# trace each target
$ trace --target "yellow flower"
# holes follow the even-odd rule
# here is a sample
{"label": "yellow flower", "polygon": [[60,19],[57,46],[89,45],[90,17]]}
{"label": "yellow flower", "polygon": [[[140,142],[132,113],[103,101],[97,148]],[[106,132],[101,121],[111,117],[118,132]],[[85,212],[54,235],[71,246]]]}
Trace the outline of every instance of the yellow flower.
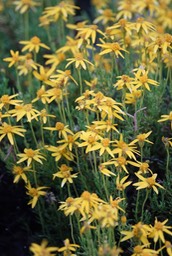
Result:
{"label": "yellow flower", "polygon": [[143,162],[138,162],[138,160],[136,164],[135,162],[135,166],[139,168],[139,171],[136,173],[141,174],[145,174],[151,172],[149,173],[153,174],[150,168],[149,167],[149,161]]}
{"label": "yellow flower", "polygon": [[20,100],[12,99],[15,98],[17,95],[18,97],[18,94],[14,94],[10,96],[6,94],[4,95],[2,95],[0,99],[0,109],[4,108],[3,107],[7,110],[8,110],[10,105],[20,105],[18,104],[22,102],[22,100]]}
{"label": "yellow flower", "polygon": [[[80,37],[85,40],[88,40],[90,37],[93,45],[96,41],[96,38],[97,32],[102,35],[105,36],[105,35],[99,28],[98,30],[98,26],[94,24],[95,25],[85,25],[85,27],[76,29],[78,30],[77,36],[76,34],[76,38],[80,38]],[[82,43],[79,43],[79,47],[81,44]]]}
{"label": "yellow flower", "polygon": [[47,150],[51,151],[52,152],[52,156],[55,157],[55,161],[59,161],[62,157],[66,158],[68,161],[72,161],[74,160],[74,156],[71,151],[70,151],[63,145],[62,145],[58,147],[52,146],[46,146]]}
{"label": "yellow flower", "polygon": [[82,53],[80,52],[76,53],[75,53],[73,58],[68,58],[67,61],[69,61],[67,65],[66,64],[66,68],[73,63],[75,63],[75,68],[79,68],[82,67],[85,71],[87,68],[86,63],[90,65],[94,66],[91,62],[84,58]]}
{"label": "yellow flower", "polygon": [[57,87],[47,90],[47,92],[46,92],[49,99],[48,100],[48,104],[49,104],[53,101],[55,100],[57,103],[61,102],[63,100],[64,92],[59,88],[55,88]]}
{"label": "yellow flower", "polygon": [[22,162],[27,161],[27,166],[31,166],[30,165],[33,161],[40,162],[38,163],[43,164],[42,159],[45,160],[47,159],[44,157],[43,156],[39,151],[41,150],[38,150],[40,149],[34,150],[30,148],[27,149],[26,147],[24,150],[24,153],[20,153],[16,155],[21,159],[18,161],[17,162],[18,164]]}
{"label": "yellow flower", "polygon": [[74,214],[76,212],[78,212],[80,206],[76,203],[77,198],[75,199],[71,197],[68,197],[65,202],[59,202],[62,204],[59,206],[59,210],[65,211],[64,212],[64,213],[66,216]]}
{"label": "yellow flower", "polygon": [[151,231],[149,237],[153,238],[153,239],[155,243],[160,239],[164,244],[165,242],[164,233],[166,233],[171,236],[172,236],[172,232],[168,229],[172,229],[172,226],[168,226],[164,225],[168,222],[168,219],[164,220],[166,221],[161,222],[157,220],[157,217],[155,220],[154,226],[151,227]]}
{"label": "yellow flower", "polygon": [[106,132],[109,132],[116,131],[118,134],[119,132],[116,127],[117,125],[116,123],[115,125],[111,119],[106,119],[108,120],[97,121],[93,121],[93,125],[94,124],[96,125],[96,129],[101,131],[102,130]]}
{"label": "yellow flower", "polygon": [[122,17],[127,20],[131,20],[135,12],[136,12],[133,6],[133,2],[134,4],[135,0],[129,0],[131,1],[125,0],[121,0],[123,1],[119,1],[118,4],[118,9],[117,7],[118,12],[116,18],[117,20],[121,18]]}
{"label": "yellow flower", "polygon": [[21,41],[18,43],[25,45],[22,49],[22,53],[24,51],[34,52],[38,53],[40,49],[40,47],[44,48],[49,50],[50,48],[48,46],[41,42],[40,38],[39,38],[36,36],[32,37],[29,41]]}
{"label": "yellow flower", "polygon": [[139,86],[148,90],[149,91],[150,91],[150,87],[149,84],[151,85],[158,86],[159,84],[158,82],[149,78],[148,77],[148,71],[143,70],[145,69],[139,68],[135,74],[135,80],[132,82],[135,84],[138,86]]}
{"label": "yellow flower", "polygon": [[109,164],[114,164],[117,170],[117,171],[121,172],[123,169],[128,175],[128,171],[126,166],[129,164],[133,166],[137,166],[138,165],[134,162],[129,160],[127,160],[126,156],[124,157],[125,156],[120,156],[116,158],[113,158],[110,162],[109,160]]}
{"label": "yellow flower", "polygon": [[170,241],[165,241],[165,245],[166,251],[169,256],[172,256],[172,245]]}
{"label": "yellow flower", "polygon": [[126,175],[128,176],[124,176],[120,181],[120,177],[118,174],[116,181],[116,186],[117,190],[122,191],[124,191],[126,188],[127,187],[133,182],[129,181],[125,182],[128,178],[130,176]]}
{"label": "yellow flower", "polygon": [[125,103],[128,104],[136,104],[138,99],[140,99],[142,95],[142,90],[138,90],[138,88],[141,86],[132,86],[131,89],[131,93],[126,93],[125,96]]}
{"label": "yellow flower", "polygon": [[100,15],[94,20],[95,25],[96,24],[100,22],[104,25],[105,25],[112,21],[112,22],[115,21],[115,13],[110,9],[103,9],[105,10],[100,9],[99,11]]}
{"label": "yellow flower", "polygon": [[20,12],[22,14],[26,12],[30,9],[34,10],[36,6],[38,6],[41,4],[37,2],[32,0],[16,0],[18,1],[14,1],[13,4],[17,6],[16,7],[15,10]]}
{"label": "yellow flower", "polygon": [[55,127],[44,127],[44,129],[52,131],[58,131],[58,134],[61,139],[62,135],[65,139],[67,139],[67,135],[69,134],[73,135],[73,133],[69,128],[68,130],[68,125],[65,126],[62,122],[56,122]]}
{"label": "yellow flower", "polygon": [[105,202],[96,195],[98,194],[87,192],[89,191],[84,191],[81,195],[80,197],[76,198],[75,199],[76,205],[77,203],[79,207],[78,208],[79,212],[81,213],[84,218],[87,217],[88,217],[88,215],[92,210],[96,209],[99,203],[103,203]]}
{"label": "yellow flower", "polygon": [[75,15],[75,10],[80,8],[76,6],[69,3],[65,1],[60,1],[60,3],[58,5],[54,6],[52,6],[45,8],[44,15],[46,18],[49,18],[55,22],[59,20],[60,19],[64,19],[62,20],[67,21],[68,16],[71,15]]}
{"label": "yellow flower", "polygon": [[64,148],[67,148],[65,147],[69,148],[69,149],[71,152],[74,146],[78,146],[79,144],[79,142],[75,141],[79,138],[80,134],[79,132],[77,133],[72,135],[72,134],[67,135],[67,138],[60,140],[57,141],[57,143],[62,143]]}
{"label": "yellow flower", "polygon": [[98,54],[102,55],[110,53],[114,53],[115,54],[117,58],[118,58],[120,55],[123,59],[124,57],[121,52],[122,51],[128,52],[126,50],[122,48],[118,42],[109,43],[105,43],[102,39],[100,39],[102,43],[103,44],[97,44],[97,46],[99,46],[104,49],[103,51]]}
{"label": "yellow flower", "polygon": [[137,173],[135,174],[141,181],[138,182],[133,184],[133,186],[134,186],[138,187],[136,188],[137,190],[141,189],[145,189],[145,188],[149,189],[153,189],[154,190],[156,194],[158,194],[158,190],[157,187],[164,189],[164,187],[160,185],[160,184],[156,182],[157,174],[155,173],[150,177],[148,177],[146,178]]}
{"label": "yellow flower", "polygon": [[147,248],[143,248],[149,246],[145,244],[146,245],[138,245],[133,248],[133,254],[130,256],[147,256],[145,255],[153,256],[157,256],[159,252],[152,249]]}
{"label": "yellow flower", "polygon": [[10,62],[8,66],[8,67],[12,67],[13,65],[17,65],[21,58],[20,54],[19,56],[19,51],[13,52],[15,51],[11,50],[10,49],[11,57],[4,58],[3,61],[8,62]]}
{"label": "yellow flower", "polygon": [[114,85],[115,88],[117,88],[117,90],[126,89],[128,89],[130,92],[133,84],[133,78],[130,77],[126,75],[121,75],[123,76],[119,76],[116,78],[120,78]]}
{"label": "yellow flower", "polygon": [[118,30],[120,29],[120,32],[125,35],[125,34],[130,35],[132,34],[132,30],[134,29],[133,23],[129,22],[125,19],[120,19],[117,23],[112,26],[108,27],[106,31],[106,32],[108,35],[110,30],[110,35],[116,35]]}
{"label": "yellow flower", "polygon": [[158,120],[158,122],[170,121],[171,127],[172,130],[172,111],[169,111],[171,112],[167,115],[161,115],[161,119]]}
{"label": "yellow flower", "polygon": [[31,53],[27,53],[29,54],[25,54],[27,55],[23,57],[22,55],[21,60],[18,66],[17,67],[18,71],[19,69],[19,76],[24,75],[26,76],[27,75],[34,69],[35,70],[37,70],[37,64],[33,61],[32,56],[32,54]]}
{"label": "yellow flower", "polygon": [[66,44],[57,50],[56,53],[64,53],[69,51],[70,53],[71,51],[74,56],[78,51],[78,40],[71,38],[73,37],[66,36],[67,42],[66,40]]}
{"label": "yellow flower", "polygon": [[142,147],[143,147],[145,142],[147,142],[153,144],[153,142],[152,142],[147,139],[148,137],[152,132],[151,130],[150,132],[137,135],[135,140],[132,142],[134,143],[138,142],[139,146]]}
{"label": "yellow flower", "polygon": [[105,175],[109,177],[112,175],[113,176],[115,176],[115,174],[111,171],[106,168],[106,163],[103,163],[98,166],[100,172]]}
{"label": "yellow flower", "polygon": [[132,142],[128,144],[124,141],[123,140],[123,136],[124,135],[120,134],[120,138],[118,142],[118,140],[115,140],[116,143],[114,144],[115,148],[113,151],[114,155],[115,154],[117,153],[119,157],[124,156],[124,157],[128,156],[130,158],[134,158],[132,159],[136,160],[136,158],[134,154],[140,155],[139,154],[139,153],[136,149],[136,147],[134,143]]}
{"label": "yellow flower", "polygon": [[38,89],[36,93],[37,95],[37,97],[32,100],[32,103],[37,102],[35,101],[42,100],[40,101],[44,104],[48,103],[49,98],[48,97],[47,92],[45,88],[45,85],[43,85],[39,88],[41,89]]}
{"label": "yellow flower", "polygon": [[53,54],[49,55],[51,54],[45,54],[43,57],[47,59],[49,59],[44,63],[47,65],[52,65],[52,68],[56,68],[60,63],[64,61],[66,57],[64,53],[57,53]]}
{"label": "yellow flower", "polygon": [[54,67],[52,67],[49,69],[45,68],[42,66],[40,66],[39,73],[37,71],[33,71],[33,75],[34,75],[36,79],[41,80],[39,81],[46,83],[44,84],[53,85],[51,81],[49,79],[51,75],[52,75],[54,71]]}
{"label": "yellow flower", "polygon": [[165,148],[169,148],[170,145],[172,148],[172,140],[171,142],[172,138],[164,137],[163,135],[162,140],[163,144],[164,142]]}
{"label": "yellow flower", "polygon": [[148,34],[150,31],[154,31],[155,30],[155,26],[150,22],[146,21],[143,17],[139,17],[139,19],[138,17],[135,23],[134,22],[134,27],[138,34],[139,33],[144,33]]}
{"label": "yellow flower", "polygon": [[129,239],[134,238],[138,239],[138,241],[141,241],[144,245],[148,245],[149,244],[148,237],[149,234],[151,229],[149,226],[140,222],[138,222],[138,223],[132,226],[132,230],[130,231],[121,231],[121,234],[125,235],[124,236],[121,240],[121,242],[125,241]]}
{"label": "yellow flower", "polygon": [[23,179],[26,184],[28,181],[27,177],[25,173],[25,172],[30,171],[31,171],[30,168],[31,167],[23,167],[19,165],[14,165],[12,171],[12,172],[14,176],[14,181],[12,182],[17,183],[18,183],[20,179]]}
{"label": "yellow flower", "polygon": [[76,244],[70,244],[70,243],[69,239],[65,239],[64,242],[64,246],[58,249],[58,252],[63,252],[63,255],[71,255],[72,256],[72,252],[75,252],[77,248],[81,247],[80,246]]}
{"label": "yellow flower", "polygon": [[73,183],[73,178],[77,178],[77,173],[73,174],[70,173],[73,171],[71,167],[67,166],[66,164],[62,164],[59,168],[60,171],[56,173],[53,174],[53,179],[57,178],[55,177],[61,178],[63,179],[61,185],[62,188],[67,182],[72,183]]}
{"label": "yellow flower", "polygon": [[85,147],[86,145],[86,151],[85,151],[86,153],[100,149],[100,143],[97,141],[100,140],[100,136],[95,133],[90,131],[91,132],[85,131],[87,132],[83,131],[82,130],[80,137],[81,140],[84,140],[84,142],[81,142],[79,145],[79,147]]}
{"label": "yellow flower", "polygon": [[38,187],[36,188],[31,186],[30,182],[29,181],[27,187],[26,185],[27,190],[26,194],[30,196],[31,197],[33,198],[29,201],[28,205],[32,204],[31,205],[31,206],[33,209],[36,205],[40,196],[45,196],[47,192],[41,190],[48,188],[44,186],[40,187]]}
{"label": "yellow flower", "polygon": [[53,118],[57,117],[54,115],[48,114],[46,109],[42,109],[40,112],[40,115],[41,121],[44,125],[45,124],[47,123],[49,117]]}
{"label": "yellow flower", "polygon": [[31,119],[36,119],[38,122],[38,118],[37,117],[40,113],[39,111],[33,108],[32,104],[26,104],[24,105],[18,105],[14,107],[16,108],[9,111],[9,112],[12,116],[13,117],[17,117],[17,122],[23,118],[25,115],[26,117],[28,122],[30,122],[33,120]]}
{"label": "yellow flower", "polygon": [[29,246],[29,250],[33,253],[34,256],[39,256],[43,255],[48,256],[55,256],[57,251],[58,251],[58,247],[47,247],[48,243],[48,241],[44,239],[44,241],[43,239],[40,245],[35,243],[31,243],[30,248]]}
{"label": "yellow flower", "polygon": [[14,139],[13,137],[15,134],[20,136],[24,137],[23,132],[25,132],[27,131],[20,126],[14,126],[10,125],[5,122],[3,122],[1,127],[0,125],[0,141],[2,141],[2,140],[6,135],[11,145],[14,145]]}

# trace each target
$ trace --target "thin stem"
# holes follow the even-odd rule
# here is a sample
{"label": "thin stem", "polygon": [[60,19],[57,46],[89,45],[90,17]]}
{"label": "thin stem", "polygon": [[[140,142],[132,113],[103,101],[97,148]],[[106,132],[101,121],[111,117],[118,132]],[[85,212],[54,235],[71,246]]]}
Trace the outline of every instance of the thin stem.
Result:
{"label": "thin stem", "polygon": [[32,134],[36,147],[38,148],[38,144],[34,131],[32,123],[33,122],[29,122]]}
{"label": "thin stem", "polygon": [[146,203],[146,202],[148,198],[149,192],[148,188],[146,191],[146,195],[144,201],[142,205],[141,218],[141,223],[143,219],[144,208]]}
{"label": "thin stem", "polygon": [[78,73],[79,80],[80,88],[80,94],[81,96],[83,92],[83,88],[82,81],[81,72],[80,68],[77,69]]}

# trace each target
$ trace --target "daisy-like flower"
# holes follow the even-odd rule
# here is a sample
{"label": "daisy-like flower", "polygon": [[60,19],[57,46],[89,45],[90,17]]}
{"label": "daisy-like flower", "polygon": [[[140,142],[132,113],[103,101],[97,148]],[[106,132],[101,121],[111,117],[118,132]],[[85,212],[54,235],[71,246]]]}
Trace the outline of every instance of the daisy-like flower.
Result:
{"label": "daisy-like flower", "polygon": [[101,131],[108,132],[114,131],[118,133],[119,133],[119,132],[116,127],[117,125],[116,123],[115,125],[111,119],[106,119],[108,120],[97,121],[93,121],[93,125],[94,124],[96,125],[96,129]]}
{"label": "daisy-like flower", "polygon": [[116,77],[120,79],[114,84],[115,89],[116,88],[118,89],[116,90],[128,89],[130,92],[133,84],[133,78],[132,78],[127,75],[123,75],[121,76]]}
{"label": "daisy-like flower", "polygon": [[100,149],[100,143],[97,141],[101,139],[101,138],[98,134],[91,131],[82,131],[80,135],[80,139],[84,141],[85,142],[82,142],[77,146],[82,147],[86,147],[86,151],[85,151],[86,153]]}
{"label": "daisy-like flower", "polygon": [[117,23],[112,26],[108,27],[106,31],[106,32],[108,36],[110,30],[110,35],[115,35],[119,29],[121,29],[119,30],[123,33],[121,34],[127,35],[125,34],[130,35],[132,34],[132,30],[134,29],[133,23],[129,22],[125,19],[120,19]]}
{"label": "daisy-like flower", "polygon": [[75,252],[77,248],[81,247],[80,246],[76,244],[70,244],[70,243],[69,239],[65,239],[64,242],[64,246],[58,249],[58,252],[61,252],[59,253],[63,252],[63,255],[72,255],[70,256],[74,255],[73,252]]}
{"label": "daisy-like flower", "polygon": [[137,187],[136,189],[138,190],[147,188],[145,189],[153,189],[156,194],[160,193],[159,192],[157,188],[158,187],[162,189],[164,189],[164,187],[160,185],[160,184],[156,182],[157,174],[155,173],[151,176],[146,178],[141,175],[137,173],[135,174],[141,181],[135,183],[132,185]]}
{"label": "daisy-like flower", "polygon": [[14,165],[12,169],[12,172],[14,176],[14,180],[13,181],[14,183],[18,183],[20,179],[24,180],[25,183],[29,182],[28,181],[27,175],[25,174],[27,171],[31,171],[30,167],[23,167],[19,165]]}
{"label": "daisy-like flower", "polygon": [[147,139],[152,132],[151,130],[150,132],[137,135],[135,140],[133,140],[133,143],[137,143],[138,141],[139,146],[142,147],[143,147],[145,142],[147,142],[151,144],[153,144],[153,142],[152,142]]}
{"label": "daisy-like flower", "polygon": [[58,131],[58,135],[60,139],[62,136],[66,139],[67,139],[67,135],[69,134],[73,135],[73,133],[68,127],[68,125],[65,126],[62,122],[56,122],[55,127],[44,127],[44,129],[52,131]]}
{"label": "daisy-like flower", "polygon": [[151,231],[149,237],[153,238],[153,239],[155,243],[160,239],[164,244],[165,242],[164,233],[168,234],[168,235],[172,236],[172,231],[169,230],[172,229],[172,226],[168,226],[164,225],[168,222],[168,219],[164,220],[166,221],[161,222],[156,219],[158,218],[155,218],[154,226],[151,227]]}
{"label": "daisy-like flower", "polygon": [[112,176],[116,176],[113,172],[108,169],[107,168],[106,166],[108,165],[105,163],[103,163],[98,166],[100,172],[105,175],[109,177],[112,175]]}
{"label": "daisy-like flower", "polygon": [[23,105],[17,105],[16,104],[15,109],[10,110],[9,112],[12,116],[13,117],[17,117],[17,122],[23,118],[25,115],[26,117],[28,122],[30,122],[33,120],[31,119],[36,119],[38,122],[38,120],[37,116],[40,115],[40,112],[37,110],[33,108],[32,104],[27,104]]}
{"label": "daisy-like flower", "polygon": [[137,86],[132,85],[131,90],[131,92],[130,93],[126,93],[125,96],[125,103],[128,104],[134,104],[134,106],[141,97],[142,95],[142,90],[138,90],[139,87],[141,87],[137,85]]}
{"label": "daisy-like flower", "polygon": [[172,256],[172,243],[169,241],[165,241],[165,245],[166,251],[169,256]]}
{"label": "daisy-like flower", "polygon": [[55,22],[59,20],[60,19],[64,19],[62,20],[67,21],[68,17],[68,16],[73,15],[71,16],[75,15],[75,10],[79,9],[80,8],[76,6],[69,3],[65,1],[60,1],[58,5],[45,8],[45,11],[43,13],[45,17],[50,19],[54,21]]}
{"label": "daisy-like flower", "polygon": [[121,0],[123,1],[119,1],[118,4],[118,9],[117,7],[118,13],[116,17],[117,20],[121,18],[123,18],[127,20],[131,20],[133,16],[134,13],[136,12],[133,6],[133,3],[136,1],[132,0],[128,1],[129,0]]}
{"label": "daisy-like flower", "polygon": [[110,53],[114,53],[117,58],[120,56],[123,58],[124,58],[123,54],[120,52],[123,51],[127,52],[126,50],[122,48],[118,42],[108,43],[104,42],[101,38],[100,40],[102,44],[97,44],[97,46],[99,46],[104,50],[98,54],[102,55]]}
{"label": "daisy-like flower", "polygon": [[128,175],[123,177],[121,180],[119,174],[116,179],[116,186],[117,190],[122,191],[124,191],[126,188],[127,187],[132,183],[131,181],[127,181],[126,183],[126,179],[127,180],[129,176]]}
{"label": "daisy-like flower", "polygon": [[19,105],[22,101],[23,100],[12,99],[15,98],[17,95],[18,97],[18,94],[14,94],[10,96],[6,94],[4,95],[2,95],[0,99],[0,109],[4,108],[3,107],[7,110],[8,110],[10,105]]}
{"label": "daisy-like flower", "polygon": [[108,24],[110,22],[114,22],[115,20],[115,13],[110,9],[105,9],[103,10],[101,9],[97,12],[99,12],[99,16],[94,20],[95,25],[96,24],[100,22],[104,25]]}
{"label": "daisy-like flower", "polygon": [[100,142],[99,155],[101,156],[106,153],[107,153],[112,157],[114,157],[114,155],[110,147],[110,144],[114,142],[109,140],[111,139],[107,138],[102,138]]}
{"label": "daisy-like flower", "polygon": [[[77,28],[78,32],[76,36],[76,38],[80,38],[80,37],[85,40],[88,40],[90,37],[93,45],[94,44],[96,40],[97,32],[102,35],[105,36],[105,34],[99,29],[97,25],[93,24],[95,25],[87,25],[83,28],[78,28],[78,30]],[[80,42],[79,45],[81,45]]]}
{"label": "daisy-like flower", "polygon": [[96,195],[98,194],[87,192],[89,191],[84,191],[81,195],[80,197],[76,198],[75,199],[75,200],[79,207],[79,211],[82,215],[84,217],[89,216],[87,215],[91,212],[89,211],[96,209],[99,203],[103,203],[105,202]]}
{"label": "daisy-like flower", "polygon": [[125,235],[124,236],[121,240],[121,242],[128,240],[132,238],[135,238],[142,242],[144,245],[148,245],[149,244],[148,237],[149,234],[151,229],[149,225],[144,224],[140,222],[138,222],[138,223],[132,226],[132,230],[130,231],[121,231],[121,234]]}
{"label": "daisy-like flower", "polygon": [[50,68],[45,68],[42,66],[40,66],[39,71],[40,72],[34,71],[33,72],[33,76],[34,74],[35,78],[46,84],[51,85],[52,85],[52,83],[49,79],[51,75],[52,75],[54,71],[54,67],[52,67],[49,69]]}
{"label": "daisy-like flower", "polygon": [[150,86],[148,85],[152,85],[157,86],[160,84],[158,82],[149,78],[148,77],[148,71],[145,70],[141,68],[139,68],[135,74],[134,72],[135,78],[136,79],[132,82],[135,84],[138,86],[139,86],[148,90],[149,92],[150,90]]}
{"label": "daisy-like flower", "polygon": [[133,249],[133,254],[130,256],[142,256],[146,255],[153,256],[157,256],[159,252],[152,249],[146,248],[144,248],[148,246],[146,245],[136,245]]}
{"label": "daisy-like flower", "polygon": [[86,63],[92,66],[94,66],[91,62],[84,58],[83,53],[79,52],[77,53],[75,53],[73,58],[68,58],[67,61],[69,61],[66,66],[66,68],[73,63],[75,63],[75,68],[79,68],[82,67],[85,71],[87,68]]}
{"label": "daisy-like flower", "polygon": [[18,164],[22,162],[27,161],[27,166],[30,166],[33,161],[37,162],[41,164],[43,164],[42,160],[46,160],[46,158],[39,152],[40,150],[38,149],[34,150],[30,148],[25,148],[24,151],[24,153],[20,153],[16,155],[21,159],[17,161],[17,165]]}
{"label": "daisy-like flower", "polygon": [[30,9],[35,10],[35,7],[40,5],[41,4],[37,2],[32,0],[16,0],[18,1],[14,1],[13,4],[17,6],[16,7],[15,10],[20,12],[22,14],[26,12]]}
{"label": "daisy-like flower", "polygon": [[8,67],[12,67],[13,65],[16,66],[17,66],[17,65],[19,62],[21,58],[20,54],[19,56],[19,51],[14,52],[13,50],[10,50],[11,57],[4,58],[3,61],[8,62],[9,62],[9,63]]}
{"label": "daisy-like flower", "polygon": [[23,56],[22,55],[21,60],[18,66],[17,67],[18,71],[19,69],[19,76],[23,75],[25,76],[29,74],[32,70],[37,70],[37,64],[33,61],[32,56],[32,55],[33,54],[29,53],[27,54],[25,55],[27,56]]}
{"label": "daisy-like flower", "polygon": [[30,248],[29,246],[29,250],[33,253],[33,256],[39,256],[44,255],[51,256],[55,256],[57,251],[58,251],[58,247],[54,247],[50,246],[52,247],[46,246],[48,245],[48,241],[44,239],[44,241],[43,239],[40,245],[35,243],[31,243]]}
{"label": "daisy-like flower", "polygon": [[24,137],[24,134],[23,133],[27,131],[20,126],[14,126],[10,125],[5,122],[4,121],[0,127],[0,141],[2,141],[2,140],[6,135],[11,145],[14,145],[14,140],[13,136],[15,135],[18,135]]}
{"label": "daisy-like flower", "polygon": [[134,154],[140,155],[139,154],[139,153],[136,149],[135,143],[131,142],[128,144],[123,140],[123,136],[124,135],[120,134],[120,138],[119,140],[115,140],[115,144],[113,146],[116,148],[113,151],[114,155],[115,154],[117,153],[119,157],[124,156],[124,157],[128,156],[130,158],[134,158],[132,159],[136,160],[136,158]]}
{"label": "daisy-like flower", "polygon": [[36,36],[32,37],[29,41],[20,41],[19,43],[23,45],[26,45],[22,48],[22,52],[29,50],[27,51],[31,52],[35,52],[38,53],[40,49],[40,47],[44,48],[49,50],[50,48],[48,46],[41,42],[40,38]]}
{"label": "daisy-like flower", "polygon": [[63,90],[62,90],[59,88],[55,88],[57,87],[47,90],[47,93],[46,91],[48,98],[48,104],[49,104],[53,101],[55,100],[57,103],[61,102],[63,99],[64,94]]}
{"label": "daisy-like flower", "polygon": [[31,207],[34,208],[36,205],[40,196],[45,196],[47,192],[43,191],[43,190],[48,188],[44,186],[39,187],[35,187],[37,188],[31,186],[30,182],[29,181],[26,187],[27,191],[26,194],[30,196],[32,198],[28,203],[29,206],[31,203]]}
{"label": "daisy-like flower", "polygon": [[53,67],[54,69],[62,62],[66,59],[66,57],[64,53],[57,53],[53,54],[49,55],[51,54],[45,54],[43,57],[47,59],[49,59],[44,63],[47,65],[52,65],[52,69]]}
{"label": "daisy-like flower", "polygon": [[107,163],[111,164],[115,164],[114,165],[119,173],[120,172],[122,171],[122,170],[126,172],[128,175],[127,165],[129,164],[133,166],[137,166],[135,162],[128,160],[127,159],[127,158],[123,156],[118,156],[120,157],[114,158],[110,161]]}
{"label": "daisy-like flower", "polygon": [[42,100],[40,101],[44,104],[48,103],[48,99],[49,100],[45,86],[46,85],[43,85],[39,88],[41,89],[38,89],[36,93],[37,97],[32,100],[32,103],[37,102],[35,101]]}
{"label": "daisy-like flower", "polygon": [[61,183],[61,187],[63,187],[67,182],[72,183],[73,183],[73,178],[77,178],[77,173],[73,174],[70,173],[74,170],[73,169],[65,164],[62,164],[59,168],[60,172],[59,170],[58,172],[53,174],[53,179],[55,179],[57,177],[63,179]]}
{"label": "daisy-like flower", "polygon": [[42,123],[45,124],[47,123],[49,117],[53,118],[57,117],[54,115],[48,114],[46,109],[42,109],[40,112],[40,118]]}
{"label": "daisy-like flower", "polygon": [[172,148],[172,138],[164,137],[163,135],[162,140],[163,144],[164,142],[165,148],[169,148],[170,145]]}
{"label": "daisy-like flower", "polygon": [[70,53],[71,51],[73,55],[78,52],[78,40],[76,39],[71,38],[73,37],[66,36],[66,41],[65,45],[60,48],[55,52],[58,53],[65,53],[69,51]]}
{"label": "daisy-like flower", "polygon": [[138,17],[140,18],[137,18],[136,22],[134,23],[134,27],[138,34],[139,33],[145,33],[147,34],[152,31],[155,31],[155,26],[151,23],[147,21],[142,17]]}
{"label": "daisy-like flower", "polygon": [[78,133],[71,135],[72,134],[67,135],[67,138],[60,140],[57,141],[57,143],[62,143],[63,147],[66,148],[66,147],[69,148],[69,149],[71,152],[74,146],[78,146],[79,144],[79,142],[77,142],[78,137],[79,139],[80,133],[79,131]]}
{"label": "daisy-like flower", "polygon": [[62,158],[64,158],[68,160],[68,161],[72,161],[74,160],[74,156],[72,152],[65,147],[65,146],[62,145],[58,147],[52,146],[46,146],[47,150],[48,150],[53,153],[52,154],[52,155],[55,159],[55,161],[59,161]]}
{"label": "daisy-like flower", "polygon": [[158,120],[158,122],[170,121],[171,128],[172,130],[172,111],[169,111],[171,112],[167,115],[161,115],[161,119]]}

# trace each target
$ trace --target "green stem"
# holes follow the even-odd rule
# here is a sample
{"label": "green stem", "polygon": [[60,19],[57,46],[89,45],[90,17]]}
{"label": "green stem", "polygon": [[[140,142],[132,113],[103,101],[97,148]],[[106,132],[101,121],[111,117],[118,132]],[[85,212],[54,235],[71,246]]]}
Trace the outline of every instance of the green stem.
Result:
{"label": "green stem", "polygon": [[29,14],[27,10],[24,14],[24,22],[25,36],[25,40],[29,40]]}
{"label": "green stem", "polygon": [[33,127],[32,122],[29,122],[29,123],[31,130],[34,141],[37,148],[38,148],[38,144],[34,131]]}
{"label": "green stem", "polygon": [[141,223],[143,219],[144,208],[146,203],[146,202],[148,198],[149,192],[148,188],[146,191],[146,195],[144,201],[142,205],[141,218]]}
{"label": "green stem", "polygon": [[78,73],[79,80],[80,88],[80,94],[81,96],[83,92],[83,88],[82,81],[81,72],[80,68],[77,69]]}

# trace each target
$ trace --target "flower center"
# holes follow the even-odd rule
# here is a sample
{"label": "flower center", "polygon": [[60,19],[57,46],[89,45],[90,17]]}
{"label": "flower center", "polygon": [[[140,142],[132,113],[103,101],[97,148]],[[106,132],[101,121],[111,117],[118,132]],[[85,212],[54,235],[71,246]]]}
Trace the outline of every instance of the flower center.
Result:
{"label": "flower center", "polygon": [[22,174],[23,172],[23,168],[19,166],[14,166],[13,171],[14,174]]}
{"label": "flower center", "polygon": [[35,37],[32,37],[30,41],[32,42],[30,43],[33,43],[35,45],[39,45],[41,41],[40,40],[37,36],[33,36]]}
{"label": "flower center", "polygon": [[27,104],[24,106],[24,110],[27,112],[30,112],[32,109],[32,104]]}
{"label": "flower center", "polygon": [[88,191],[84,191],[81,196],[84,200],[90,201],[91,195]]}
{"label": "flower center", "polygon": [[12,126],[5,123],[3,124],[4,128],[3,126],[3,131],[4,133],[8,133],[12,132],[13,128],[12,130]]}
{"label": "flower center", "polygon": [[55,127],[58,131],[63,130],[65,126],[64,125],[63,123],[59,122],[57,122]]}
{"label": "flower center", "polygon": [[122,165],[126,165],[126,159],[125,158],[121,156],[122,157],[118,157],[117,160],[118,164],[122,166]]}
{"label": "flower center", "polygon": [[1,102],[5,104],[8,104],[10,100],[9,96],[7,95],[3,95],[1,98]]}
{"label": "flower center", "polygon": [[110,143],[110,140],[108,138],[104,138],[102,141],[102,145],[105,147],[108,147]]}
{"label": "flower center", "polygon": [[146,179],[148,184],[150,185],[151,188],[154,184],[155,186],[155,179],[152,177],[150,177]]}
{"label": "flower center", "polygon": [[30,149],[25,149],[25,153],[27,157],[32,158],[36,155],[35,154],[34,150]]}
{"label": "flower center", "polygon": [[113,43],[112,45],[112,49],[113,51],[117,51],[121,49],[119,44],[117,43]]}
{"label": "flower center", "polygon": [[147,75],[144,75],[139,78],[140,82],[144,84],[145,83],[146,83],[148,79]]}
{"label": "flower center", "polygon": [[38,196],[38,192],[36,188],[31,188],[29,191],[29,195],[33,197]]}

